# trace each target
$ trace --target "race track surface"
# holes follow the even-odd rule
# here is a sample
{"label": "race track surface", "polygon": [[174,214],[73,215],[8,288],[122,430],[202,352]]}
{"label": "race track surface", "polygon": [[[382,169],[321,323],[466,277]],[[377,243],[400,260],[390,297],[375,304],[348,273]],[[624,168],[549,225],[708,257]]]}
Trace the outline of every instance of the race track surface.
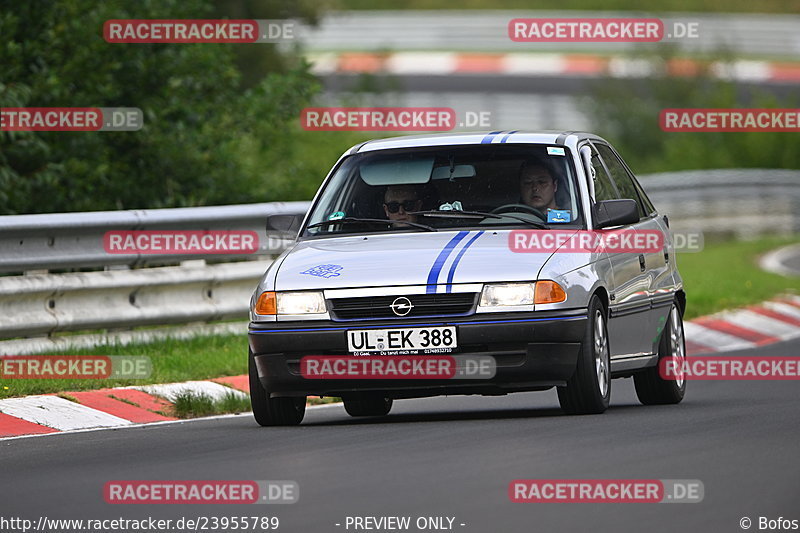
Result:
{"label": "race track surface", "polygon": [[[562,415],[554,391],[494,397],[455,397],[397,401],[391,415],[382,419],[352,419],[338,406],[310,409],[302,426],[291,428],[258,428],[250,414],[184,423],[0,441],[3,487],[0,502],[0,517],[126,518],[278,515],[282,532],[312,532],[357,531],[345,528],[346,516],[410,516],[413,522],[419,516],[455,516],[453,531],[469,532],[593,531],[598,532],[642,531],[647,532],[742,531],[738,521],[746,516],[753,520],[752,531],[758,530],[758,517],[800,519],[800,423],[800,381],[691,381],[685,401],[677,406],[644,407],[636,400],[631,379],[613,381],[611,409],[603,415],[572,417]],[[103,502],[103,486],[108,480],[161,479],[295,480],[300,486],[300,500],[292,505],[112,505]],[[510,503],[508,496],[509,482],[518,479],[698,479],[704,483],[705,497],[701,503],[670,504],[656,503]],[[731,354],[789,356],[800,352],[799,340]]]}

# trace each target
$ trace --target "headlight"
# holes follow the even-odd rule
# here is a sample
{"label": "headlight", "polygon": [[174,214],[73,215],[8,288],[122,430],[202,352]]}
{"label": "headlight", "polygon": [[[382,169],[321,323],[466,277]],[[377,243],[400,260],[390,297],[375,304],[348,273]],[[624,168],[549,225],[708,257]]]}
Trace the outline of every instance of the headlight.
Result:
{"label": "headlight", "polygon": [[325,301],[322,292],[315,291],[313,292],[265,292],[260,295],[255,307],[255,313],[261,315],[287,315],[320,314],[326,313]]}
{"label": "headlight", "polygon": [[534,305],[534,283],[509,283],[507,284],[493,284],[485,285],[483,289],[480,301],[480,306],[485,307],[512,306]]}
{"label": "headlight", "polygon": [[488,284],[484,286],[480,301],[480,307],[503,307],[547,304],[564,302],[567,298],[564,290],[557,282],[550,280],[545,280],[532,283]]}

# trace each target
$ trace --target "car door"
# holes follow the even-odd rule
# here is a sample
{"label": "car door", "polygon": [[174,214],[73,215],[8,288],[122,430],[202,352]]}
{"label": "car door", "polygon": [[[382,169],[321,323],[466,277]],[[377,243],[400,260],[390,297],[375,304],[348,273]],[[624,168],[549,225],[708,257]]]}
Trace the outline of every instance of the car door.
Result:
{"label": "car door", "polygon": [[[610,253],[609,258],[611,262],[615,284],[614,291],[610,296],[609,323],[609,337],[612,348],[611,359],[622,359],[651,353],[647,336],[651,326],[650,305],[650,284],[646,264],[646,253]],[[647,227],[643,208],[637,194],[632,194],[624,181],[614,180],[615,174],[619,175],[620,166],[609,146],[600,142],[593,141],[592,145],[596,153],[597,165],[603,168],[603,173],[598,172],[598,176],[606,176],[617,199],[634,199],[639,209],[640,219],[638,223],[615,229],[638,233]]]}
{"label": "car door", "polygon": [[643,341],[637,353],[653,353],[661,330],[663,328],[671,299],[664,289],[670,286],[672,281],[671,271],[667,263],[669,256],[668,252],[669,236],[667,227],[649,202],[645,203],[632,175],[618,154],[608,145],[597,142],[596,146],[613,182],[622,198],[636,200],[639,210],[640,222],[634,226],[637,232],[657,236],[659,246],[633,254],[622,254],[635,257],[639,265],[636,297],[630,299],[637,304],[631,306],[640,316],[635,321],[641,329]]}

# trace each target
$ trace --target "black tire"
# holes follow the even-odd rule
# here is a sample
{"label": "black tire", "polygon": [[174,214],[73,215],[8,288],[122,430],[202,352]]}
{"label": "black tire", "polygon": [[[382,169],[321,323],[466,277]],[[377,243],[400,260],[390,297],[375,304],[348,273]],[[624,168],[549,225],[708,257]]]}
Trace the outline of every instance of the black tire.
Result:
{"label": "black tire", "polygon": [[673,356],[679,359],[678,365],[681,365],[686,356],[685,343],[683,327],[682,314],[677,304],[673,303],[659,344],[658,353],[658,364],[634,375],[634,384],[637,396],[640,402],[645,405],[656,405],[677,404],[684,398],[686,387],[686,379],[663,379],[659,372],[663,360]]}
{"label": "black tire", "polygon": [[251,403],[253,414],[257,423],[262,426],[288,426],[299,425],[304,417],[306,405],[306,397],[288,397],[270,398],[260,381],[252,352],[249,352],[249,383]]}
{"label": "black tire", "polygon": [[559,402],[563,411],[568,414],[601,414],[609,407],[611,390],[610,367],[610,361],[607,324],[607,312],[598,296],[593,295],[588,306],[588,321],[584,338],[575,371],[565,386],[557,388]]}
{"label": "black tire", "polygon": [[351,416],[355,417],[368,416],[384,416],[388,414],[392,408],[393,402],[393,398],[387,398],[382,395],[376,394],[363,393],[358,395],[344,397],[343,401],[346,412]]}

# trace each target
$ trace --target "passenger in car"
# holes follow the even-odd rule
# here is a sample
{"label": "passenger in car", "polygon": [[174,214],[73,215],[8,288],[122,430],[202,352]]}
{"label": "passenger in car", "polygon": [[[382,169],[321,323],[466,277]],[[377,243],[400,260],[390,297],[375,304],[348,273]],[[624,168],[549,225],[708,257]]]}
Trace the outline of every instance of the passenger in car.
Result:
{"label": "passenger in car", "polygon": [[[412,185],[393,185],[387,187],[384,197],[384,201],[383,206],[386,217],[391,220],[400,221],[416,222],[418,218],[414,215],[410,215],[409,212],[420,211],[422,206],[422,201],[419,189]],[[405,225],[398,224],[396,227],[404,227]]]}
{"label": "passenger in car", "polygon": [[519,179],[521,203],[537,209],[544,213],[546,209],[559,209],[556,200],[556,193],[558,189],[558,182],[551,169],[544,163],[538,160],[528,160],[522,162]]}

